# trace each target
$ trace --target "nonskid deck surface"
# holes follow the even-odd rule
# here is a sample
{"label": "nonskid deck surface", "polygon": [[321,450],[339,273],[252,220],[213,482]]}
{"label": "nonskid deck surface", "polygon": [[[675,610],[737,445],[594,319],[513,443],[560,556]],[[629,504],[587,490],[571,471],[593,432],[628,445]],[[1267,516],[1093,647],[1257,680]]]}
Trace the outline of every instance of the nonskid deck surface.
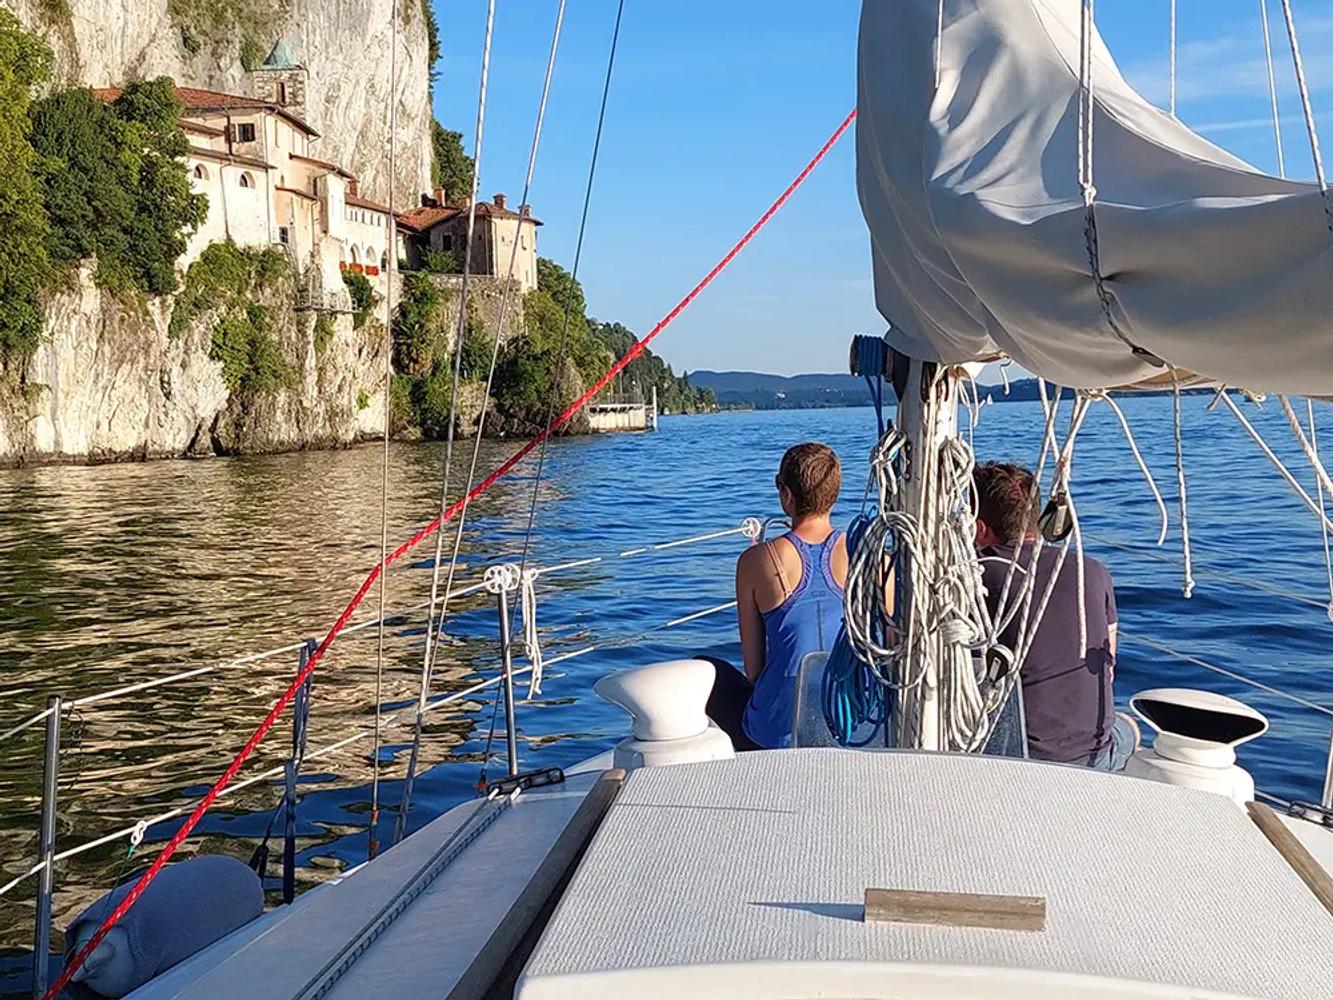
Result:
{"label": "nonskid deck surface", "polygon": [[[1325,998],[1333,978],[1333,919],[1239,808],[1219,796],[1083,769],[990,758],[919,754],[802,750],[740,755],[737,760],[632,771],[562,901],[520,982],[521,1000],[600,995],[679,997],[813,996],[836,983],[862,996],[898,996],[909,983],[924,995],[987,995],[1022,996],[1127,995]],[[861,904],[866,887],[1041,896],[1049,907],[1045,931],[1032,932],[861,922]],[[940,970],[936,987],[951,981],[960,992],[930,990],[931,969]]]}

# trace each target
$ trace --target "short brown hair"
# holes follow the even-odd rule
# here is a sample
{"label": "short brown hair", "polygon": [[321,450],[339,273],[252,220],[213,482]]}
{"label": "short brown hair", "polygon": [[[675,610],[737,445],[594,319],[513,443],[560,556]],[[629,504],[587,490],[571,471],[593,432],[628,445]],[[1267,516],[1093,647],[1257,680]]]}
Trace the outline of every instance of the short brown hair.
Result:
{"label": "short brown hair", "polygon": [[977,502],[977,517],[1005,543],[1021,541],[1035,528],[1040,505],[1040,491],[1030,470],[1016,464],[989,462],[975,466],[973,478]]}
{"label": "short brown hair", "polygon": [[782,458],[777,476],[777,483],[790,491],[794,505],[793,516],[818,515],[828,513],[836,502],[841,486],[841,475],[839,461],[835,452],[826,445],[807,441],[789,448]]}

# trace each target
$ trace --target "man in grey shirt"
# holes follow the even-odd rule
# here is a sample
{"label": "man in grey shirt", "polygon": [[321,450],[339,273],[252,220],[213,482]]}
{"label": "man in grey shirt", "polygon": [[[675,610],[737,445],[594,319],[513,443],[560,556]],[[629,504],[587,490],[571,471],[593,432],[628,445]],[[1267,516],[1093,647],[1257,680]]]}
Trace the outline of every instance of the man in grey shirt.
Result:
{"label": "man in grey shirt", "polygon": [[[1137,727],[1129,717],[1115,713],[1113,689],[1117,618],[1114,587],[1108,570],[1094,558],[1083,556],[1086,647],[1080,648],[1077,554],[1070,550],[1055,580],[1045,612],[1036,626],[1021,672],[1029,754],[1034,759],[1085,765],[1105,770],[1121,770],[1138,743]],[[1008,601],[1021,591],[1024,573],[1035,574],[1033,598],[1027,614],[1034,617],[1058,564],[1060,545],[1045,545],[1036,553],[1035,536],[1040,505],[1031,471],[1011,464],[988,463],[976,466],[973,479],[977,502],[977,541],[988,605],[993,616],[999,612],[998,604],[1016,548],[1020,550]],[[999,635],[1000,643],[1013,652],[1019,636],[1021,613]]]}

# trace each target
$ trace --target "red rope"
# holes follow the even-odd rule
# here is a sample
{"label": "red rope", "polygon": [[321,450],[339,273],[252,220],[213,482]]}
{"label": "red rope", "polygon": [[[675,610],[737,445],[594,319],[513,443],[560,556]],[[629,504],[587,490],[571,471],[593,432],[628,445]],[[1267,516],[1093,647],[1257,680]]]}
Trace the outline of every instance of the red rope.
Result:
{"label": "red rope", "polygon": [[854,108],[797,176],[750,229],[692,290],[588,390],[561,412],[549,425],[502,463],[477,486],[388,555],[387,560],[373,568],[308,661],[216,783],[210,789],[130,891],[102,923],[86,945],[74,957],[42,1000],[54,1000],[115,924],[121,920],[183,842],[284,711],[297,690],[312,673],[383,571],[454,517],[464,505],[477,498],[569,420],[647,348],[648,344],[672,323],[726,267],[783,206],[851,125],[857,114]]}

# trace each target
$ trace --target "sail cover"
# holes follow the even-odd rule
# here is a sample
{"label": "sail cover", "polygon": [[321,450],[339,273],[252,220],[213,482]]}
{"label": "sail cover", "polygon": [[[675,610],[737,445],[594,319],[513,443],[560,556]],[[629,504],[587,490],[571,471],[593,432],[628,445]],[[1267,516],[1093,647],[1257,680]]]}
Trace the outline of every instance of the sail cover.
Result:
{"label": "sail cover", "polygon": [[1202,138],[1137,94],[1123,78],[1099,36],[1092,39],[1094,215],[1105,299],[1099,296],[1090,261],[1084,191],[1080,181],[1080,0],[945,0],[936,71],[938,0],[870,0],[863,5],[859,52],[858,188],[872,239],[877,305],[891,326],[888,338],[897,350],[920,359],[956,363],[1006,356],[1058,384],[1090,388],[1133,384],[1164,373],[1147,355],[1221,382],[1260,390],[1325,395],[1333,391],[1333,251],[1324,202],[1316,186],[1269,177]]}

